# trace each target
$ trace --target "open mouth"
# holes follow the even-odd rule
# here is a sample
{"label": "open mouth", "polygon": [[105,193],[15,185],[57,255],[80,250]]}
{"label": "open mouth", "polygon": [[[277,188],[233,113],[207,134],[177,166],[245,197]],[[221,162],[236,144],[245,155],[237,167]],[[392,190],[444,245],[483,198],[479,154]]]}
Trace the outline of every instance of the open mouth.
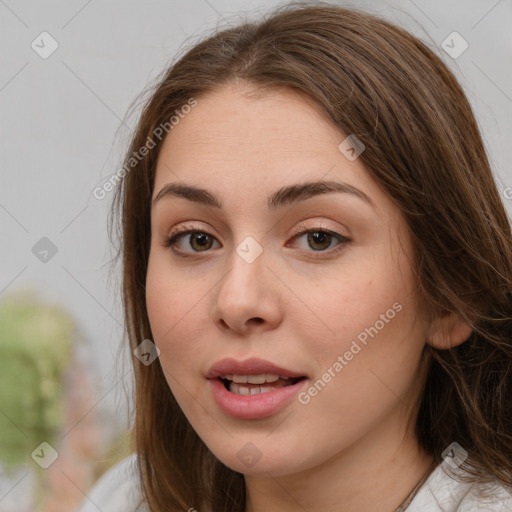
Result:
{"label": "open mouth", "polygon": [[282,376],[274,374],[244,375],[239,375],[227,374],[219,377],[218,378],[229,392],[239,395],[256,395],[270,392],[277,389],[293,385],[303,380],[307,377],[298,377],[294,378]]}

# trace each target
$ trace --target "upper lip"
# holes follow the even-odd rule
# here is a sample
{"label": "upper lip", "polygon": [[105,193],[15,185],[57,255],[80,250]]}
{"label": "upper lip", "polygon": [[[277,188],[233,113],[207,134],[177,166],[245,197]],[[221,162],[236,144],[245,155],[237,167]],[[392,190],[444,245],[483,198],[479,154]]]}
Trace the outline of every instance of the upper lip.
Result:
{"label": "upper lip", "polygon": [[305,377],[304,373],[298,373],[288,369],[279,366],[271,362],[257,358],[251,358],[241,361],[231,358],[225,358],[214,363],[206,373],[206,378],[213,379],[229,374],[250,375],[255,375],[267,373],[292,378]]}

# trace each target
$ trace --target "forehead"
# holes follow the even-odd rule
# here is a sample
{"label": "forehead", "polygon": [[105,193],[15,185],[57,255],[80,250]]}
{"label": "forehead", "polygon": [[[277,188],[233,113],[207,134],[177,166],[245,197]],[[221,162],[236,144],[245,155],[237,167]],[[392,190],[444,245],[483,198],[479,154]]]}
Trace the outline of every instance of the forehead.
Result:
{"label": "forehead", "polygon": [[371,187],[371,180],[360,160],[350,162],[340,153],[338,146],[347,137],[334,124],[329,121],[319,105],[312,100],[291,90],[277,90],[262,94],[254,94],[255,90],[252,86],[231,84],[197,98],[197,105],[175,125],[165,139],[160,153],[156,171],[155,190],[172,179],[192,179],[214,183],[224,179],[255,185],[261,185],[268,182],[314,180],[326,177],[333,179],[341,173]]}
{"label": "forehead", "polygon": [[220,160],[238,161],[252,159],[262,160],[280,158],[288,158],[317,155],[330,144],[335,145],[340,136],[334,126],[327,130],[327,122],[316,105],[293,92],[274,92],[256,97],[248,97],[236,86],[228,86],[199,98],[197,106],[171,131],[163,146],[172,145],[175,159],[182,156],[195,159],[214,158]]}

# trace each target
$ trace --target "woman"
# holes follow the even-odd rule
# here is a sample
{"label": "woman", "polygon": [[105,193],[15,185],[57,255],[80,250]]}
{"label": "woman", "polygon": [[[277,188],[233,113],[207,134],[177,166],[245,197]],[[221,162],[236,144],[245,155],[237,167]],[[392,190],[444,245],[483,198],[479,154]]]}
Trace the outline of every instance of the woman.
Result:
{"label": "woman", "polygon": [[218,32],[195,46],[168,70],[147,101],[123,167],[123,181],[114,206],[121,222],[124,300],[136,381],[135,454],[108,473],[88,497],[100,510],[121,510],[246,512],[308,510],[354,512],[512,510],[512,372],[512,242],[510,224],[497,191],[474,116],[459,83],[438,57],[409,33],[369,14],[330,5],[299,5],[277,9],[268,19]]}

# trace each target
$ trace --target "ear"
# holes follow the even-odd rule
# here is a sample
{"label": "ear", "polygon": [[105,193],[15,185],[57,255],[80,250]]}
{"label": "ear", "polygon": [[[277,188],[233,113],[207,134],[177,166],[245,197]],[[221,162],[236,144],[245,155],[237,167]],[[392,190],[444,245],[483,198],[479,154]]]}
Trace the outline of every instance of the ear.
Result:
{"label": "ear", "polygon": [[455,347],[466,341],[470,336],[472,332],[471,327],[459,315],[452,312],[445,312],[433,320],[430,325],[427,334],[427,343],[436,349],[445,350]]}

